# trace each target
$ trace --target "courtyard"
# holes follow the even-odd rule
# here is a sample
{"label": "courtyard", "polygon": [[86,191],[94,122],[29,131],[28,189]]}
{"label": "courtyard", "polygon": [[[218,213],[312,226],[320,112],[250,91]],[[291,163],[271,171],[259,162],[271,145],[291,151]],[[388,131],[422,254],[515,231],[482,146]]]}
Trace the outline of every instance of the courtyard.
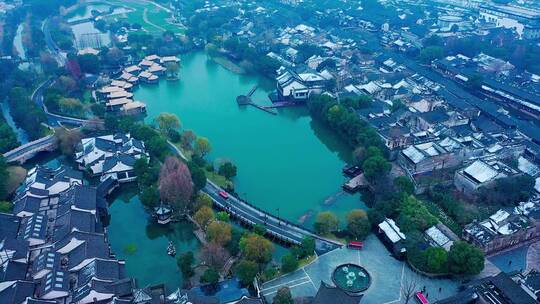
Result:
{"label": "courtyard", "polygon": [[361,303],[370,304],[377,304],[404,303],[404,297],[401,291],[403,286],[416,285],[415,290],[419,291],[425,288],[429,301],[433,302],[455,294],[458,290],[460,282],[456,280],[430,278],[416,274],[403,262],[396,260],[378,239],[375,235],[371,235],[364,241],[364,250],[353,250],[345,248],[335,250],[321,256],[313,262],[291,273],[262,284],[261,289],[262,294],[270,303],[280,287],[286,286],[290,288],[293,297],[300,297],[315,296],[322,281],[332,284],[332,274],[335,268],[345,263],[357,264],[365,268],[371,277],[371,285],[364,293]]}

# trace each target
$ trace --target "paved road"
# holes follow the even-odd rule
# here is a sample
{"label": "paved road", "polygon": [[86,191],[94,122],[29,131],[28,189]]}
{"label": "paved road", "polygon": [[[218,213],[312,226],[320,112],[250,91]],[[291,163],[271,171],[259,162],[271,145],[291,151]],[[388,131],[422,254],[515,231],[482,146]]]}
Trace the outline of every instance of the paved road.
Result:
{"label": "paved road", "polygon": [[60,66],[64,66],[66,61],[66,55],[63,53],[61,51],[52,38],[49,27],[49,19],[47,19],[43,22],[42,26],[42,30],[44,34],[45,41],[48,49],[51,54]]}
{"label": "paved road", "polygon": [[[211,197],[215,205],[229,213],[244,223],[251,226],[260,225],[265,226],[268,234],[286,243],[296,245],[300,244],[305,237],[311,237],[315,239],[316,243],[316,250],[319,255],[344,246],[341,243],[321,237],[309,230],[296,225],[282,219],[278,218],[271,214],[233,196],[229,194],[227,199],[223,198],[218,192],[225,191],[208,179],[207,184],[203,190],[207,194]],[[184,159],[186,159],[182,152],[171,142],[168,143],[175,153]]]}
{"label": "paved road", "polygon": [[53,127],[58,126],[62,124],[68,124],[77,126],[81,126],[89,123],[89,121],[87,120],[64,116],[52,113],[48,111],[44,103],[44,99],[43,95],[46,89],[50,87],[54,83],[54,79],[51,78],[38,86],[38,87],[33,93],[31,97],[32,101],[42,108],[47,116],[47,121],[48,125]]}

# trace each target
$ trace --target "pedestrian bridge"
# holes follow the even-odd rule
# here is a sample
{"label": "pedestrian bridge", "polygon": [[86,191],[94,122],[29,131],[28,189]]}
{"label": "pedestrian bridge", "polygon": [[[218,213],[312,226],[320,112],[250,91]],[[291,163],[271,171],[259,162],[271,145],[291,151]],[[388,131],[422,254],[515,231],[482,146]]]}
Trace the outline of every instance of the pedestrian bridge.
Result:
{"label": "pedestrian bridge", "polygon": [[3,154],[3,155],[7,162],[16,162],[21,164],[25,162],[36,154],[40,152],[47,151],[52,151],[56,149],[57,145],[56,139],[54,135],[49,135],[36,140],[25,144]]}

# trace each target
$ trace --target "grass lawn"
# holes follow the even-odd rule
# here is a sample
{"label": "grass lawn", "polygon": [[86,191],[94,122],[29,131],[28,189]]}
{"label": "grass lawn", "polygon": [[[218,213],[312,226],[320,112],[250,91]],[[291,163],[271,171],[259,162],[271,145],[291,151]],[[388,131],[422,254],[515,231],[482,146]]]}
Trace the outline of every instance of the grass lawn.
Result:
{"label": "grass lawn", "polygon": [[184,33],[184,29],[169,23],[165,20],[170,17],[170,13],[163,9],[155,5],[135,0],[126,0],[122,1],[112,0],[106,2],[110,4],[128,7],[133,9],[133,11],[125,14],[114,15],[106,18],[109,21],[116,19],[124,19],[130,23],[136,23],[141,25],[143,29],[149,33],[158,34],[164,31],[169,30],[175,33]]}
{"label": "grass lawn", "polygon": [[233,186],[233,183],[225,178],[225,177],[218,174],[217,173],[208,171],[205,168],[205,173],[208,179],[215,183],[216,184],[220,187],[225,189]]}
{"label": "grass lawn", "polygon": [[8,193],[13,193],[25,179],[27,172],[27,170],[20,166],[12,166],[8,167],[9,176],[8,181],[6,187]]}

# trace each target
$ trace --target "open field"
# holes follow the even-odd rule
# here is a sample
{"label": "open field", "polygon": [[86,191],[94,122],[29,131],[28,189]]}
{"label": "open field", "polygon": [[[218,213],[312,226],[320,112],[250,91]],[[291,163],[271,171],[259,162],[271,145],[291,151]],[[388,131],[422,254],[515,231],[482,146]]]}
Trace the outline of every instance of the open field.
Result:
{"label": "open field", "polygon": [[183,33],[184,29],[176,25],[169,23],[165,20],[171,17],[171,11],[167,8],[149,1],[131,0],[118,1],[116,0],[104,1],[111,5],[125,6],[134,10],[127,13],[115,15],[107,17],[107,20],[120,20],[125,19],[127,22],[140,24],[144,30],[150,33],[157,34],[168,30],[177,33]]}

